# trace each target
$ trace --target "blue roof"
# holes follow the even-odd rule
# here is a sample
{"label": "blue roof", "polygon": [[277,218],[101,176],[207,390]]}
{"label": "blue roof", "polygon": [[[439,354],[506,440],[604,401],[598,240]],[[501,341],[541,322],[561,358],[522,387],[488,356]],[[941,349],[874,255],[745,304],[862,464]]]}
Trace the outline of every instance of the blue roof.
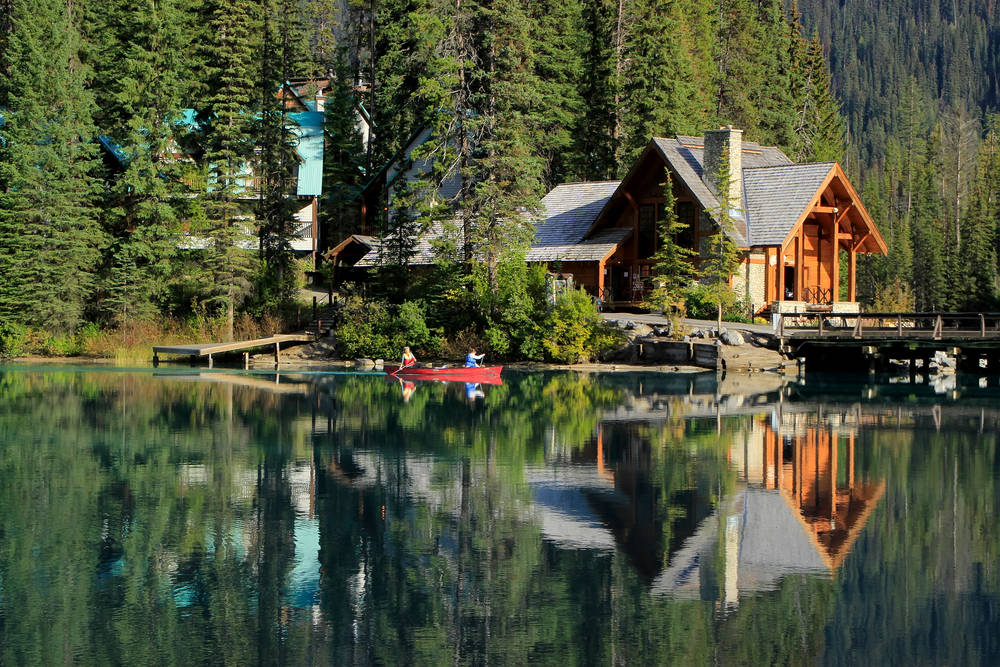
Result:
{"label": "blue roof", "polygon": [[309,111],[288,113],[288,117],[298,124],[291,128],[298,138],[297,152],[301,160],[298,171],[297,196],[318,196],[322,194],[323,167],[324,149],[324,112]]}
{"label": "blue roof", "polygon": [[105,149],[108,153],[112,155],[119,164],[123,167],[127,167],[129,162],[129,158],[122,148],[107,135],[98,135],[98,141]]}

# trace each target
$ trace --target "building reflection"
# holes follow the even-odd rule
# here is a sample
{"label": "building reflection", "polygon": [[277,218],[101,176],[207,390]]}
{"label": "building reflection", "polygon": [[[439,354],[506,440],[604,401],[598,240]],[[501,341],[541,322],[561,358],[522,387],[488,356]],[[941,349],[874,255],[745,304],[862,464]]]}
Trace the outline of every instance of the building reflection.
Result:
{"label": "building reflection", "polygon": [[650,585],[654,592],[689,598],[714,599],[724,611],[738,607],[740,594],[776,589],[784,576],[795,574],[834,576],[848,555],[884,491],[885,482],[860,479],[856,471],[856,426],[845,427],[838,419],[824,419],[822,414],[800,413],[782,416],[778,410],[769,417],[755,418],[749,431],[730,446],[729,459],[737,474],[737,484],[713,512],[669,559],[668,565]]}

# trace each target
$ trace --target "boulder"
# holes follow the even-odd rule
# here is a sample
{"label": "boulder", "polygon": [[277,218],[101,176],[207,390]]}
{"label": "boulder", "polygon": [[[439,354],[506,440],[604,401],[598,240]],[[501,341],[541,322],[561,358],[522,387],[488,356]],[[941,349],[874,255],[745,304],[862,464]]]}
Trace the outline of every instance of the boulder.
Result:
{"label": "boulder", "polygon": [[384,360],[382,359],[375,359],[374,362],[374,366],[376,370],[382,370],[384,366]]}
{"label": "boulder", "polygon": [[355,365],[359,368],[375,368],[375,361],[371,359],[367,358],[360,358],[355,361]]}
{"label": "boulder", "polygon": [[636,325],[635,321],[627,320],[625,322],[620,325],[621,326],[626,330],[631,330],[635,329]]}
{"label": "boulder", "polygon": [[632,323],[632,327],[628,331],[629,336],[637,338],[650,336],[653,332],[651,327],[642,323]]}
{"label": "boulder", "polygon": [[670,336],[671,332],[671,327],[668,325],[656,325],[652,327],[653,336],[662,337],[666,337]]}
{"label": "boulder", "polygon": [[745,341],[743,337],[739,332],[735,331],[724,330],[720,338],[725,345],[736,346],[743,345]]}

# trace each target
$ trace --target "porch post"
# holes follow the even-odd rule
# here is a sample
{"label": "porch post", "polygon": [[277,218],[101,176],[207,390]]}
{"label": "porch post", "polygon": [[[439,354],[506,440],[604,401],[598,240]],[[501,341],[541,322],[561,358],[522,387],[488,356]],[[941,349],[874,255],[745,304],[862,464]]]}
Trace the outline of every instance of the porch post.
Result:
{"label": "porch post", "polygon": [[850,244],[849,257],[848,296],[848,300],[852,302],[856,302],[856,250],[854,244],[853,237]]}
{"label": "porch post", "polygon": [[804,292],[803,287],[804,276],[803,257],[804,233],[804,223],[800,228],[795,240],[796,246],[795,271],[795,277],[794,294],[795,300],[799,301],[803,300],[803,296]]}
{"label": "porch post", "polygon": [[605,264],[605,260],[603,259],[598,262],[597,288],[597,299],[601,301],[603,308],[604,292],[604,282]]}
{"label": "porch post", "polygon": [[784,277],[785,273],[784,266],[784,247],[779,246],[776,266],[777,270],[777,281],[776,281],[778,292],[775,300],[780,301],[785,300],[785,292]]}
{"label": "porch post", "polygon": [[839,231],[839,227],[836,215],[832,216],[832,230],[831,237],[832,251],[831,255],[832,267],[831,275],[832,279],[831,294],[832,302],[837,302],[840,300],[839,287],[840,282],[839,269],[839,252],[840,248]]}

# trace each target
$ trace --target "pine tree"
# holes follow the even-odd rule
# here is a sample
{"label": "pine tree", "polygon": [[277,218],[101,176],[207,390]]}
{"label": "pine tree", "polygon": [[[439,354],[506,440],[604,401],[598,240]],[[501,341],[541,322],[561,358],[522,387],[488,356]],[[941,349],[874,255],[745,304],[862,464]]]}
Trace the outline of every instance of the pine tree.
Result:
{"label": "pine tree", "polygon": [[626,162],[631,162],[645,147],[652,137],[696,132],[706,124],[710,106],[705,89],[698,87],[694,72],[694,59],[686,50],[681,38],[685,31],[681,3],[673,1],[651,0],[636,0],[632,5],[631,28],[625,46],[627,65],[623,82],[625,143]]}
{"label": "pine tree", "polygon": [[0,111],[4,115],[0,125],[0,319],[64,331],[77,327],[91,298],[101,236],[95,221],[95,157],[93,115],[94,99],[86,87],[87,69],[79,59],[80,39],[71,5],[55,0],[11,0],[6,3],[6,31],[0,43]]}
{"label": "pine tree", "polygon": [[648,307],[668,313],[679,312],[683,303],[683,292],[690,284],[697,274],[694,263],[697,252],[680,244],[678,240],[690,223],[680,221],[676,213],[676,205],[673,191],[672,178],[668,171],[664,191],[664,208],[663,217],[658,221],[659,245],[656,252],[652,257],[655,287],[648,299]]}
{"label": "pine tree", "polygon": [[581,120],[585,104],[580,89],[580,82],[583,76],[583,52],[587,38],[582,28],[583,12],[580,0],[541,0],[529,4],[530,38],[534,53],[534,69],[539,80],[544,82],[545,90],[530,104],[526,119],[531,133],[530,140],[535,153],[543,158],[545,166],[543,178],[546,185],[551,186],[569,180],[578,180],[586,177],[586,170],[582,165],[586,158],[581,148],[580,133]]}
{"label": "pine tree", "polygon": [[[111,175],[104,201],[104,227],[113,239],[104,260],[104,311],[123,325],[131,318],[154,314],[166,295],[176,251],[176,236],[186,204],[188,189],[183,182],[184,163],[173,158],[177,148],[176,138],[181,134],[182,95],[187,85],[182,79],[185,68],[182,55],[190,46],[187,17],[190,8],[186,0],[164,0],[154,3],[119,2],[112,10],[103,14],[103,46],[95,85],[101,105],[102,132],[112,140],[124,165]],[[156,87],[157,95],[145,94],[148,86]]]}
{"label": "pine tree", "polygon": [[324,245],[331,247],[351,234],[360,230],[355,227],[359,214],[354,203],[360,191],[364,174],[365,154],[362,139],[357,129],[357,102],[347,61],[346,52],[342,49],[333,64],[331,84],[326,97],[324,119],[325,142],[323,199],[321,208],[322,232]]}
{"label": "pine tree", "polygon": [[582,53],[582,77],[579,84],[581,97],[585,102],[579,122],[580,163],[573,170],[582,180],[604,180],[616,177],[620,169],[616,156],[618,151],[619,81],[616,65],[615,19],[621,4],[615,0],[584,0],[583,19],[586,38]]}
{"label": "pine tree", "polygon": [[210,122],[204,159],[209,175],[209,191],[205,203],[205,226],[199,231],[204,239],[204,281],[209,292],[208,303],[219,304],[226,318],[227,336],[232,339],[236,309],[251,292],[256,262],[251,252],[253,233],[251,212],[248,199],[253,193],[248,167],[253,157],[253,92],[255,87],[254,58],[256,44],[252,37],[260,24],[257,5],[249,0],[212,0],[212,32],[214,39],[207,50],[210,87],[209,107],[206,114]]}
{"label": "pine tree", "polygon": [[293,296],[295,281],[291,243],[296,202],[293,196],[295,191],[294,168],[298,160],[294,147],[295,139],[283,99],[279,98],[277,92],[284,89],[292,74],[301,63],[302,58],[298,50],[301,27],[297,19],[298,5],[292,0],[271,0],[263,6],[263,38],[260,51],[259,118],[257,124],[254,171],[258,185],[257,214],[259,253],[263,268],[258,280],[258,303],[271,307],[289,302]]}

